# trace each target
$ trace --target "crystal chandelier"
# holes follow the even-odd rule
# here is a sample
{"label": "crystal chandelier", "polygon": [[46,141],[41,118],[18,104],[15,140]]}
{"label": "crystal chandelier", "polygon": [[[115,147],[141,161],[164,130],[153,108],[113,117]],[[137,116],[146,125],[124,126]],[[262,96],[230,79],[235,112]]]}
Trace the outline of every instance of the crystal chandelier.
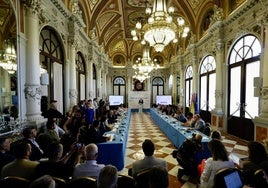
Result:
{"label": "crystal chandelier", "polygon": [[1,54],[0,62],[0,66],[4,69],[10,74],[14,74],[15,73],[17,69],[16,58],[15,41],[12,40],[12,39],[8,39],[4,41],[4,45],[5,49]]}
{"label": "crystal chandelier", "polygon": [[146,15],[149,15],[148,22],[142,25],[141,21],[137,21],[135,30],[130,31],[134,41],[141,39],[143,44],[145,39],[149,43],[151,47],[152,45],[157,53],[163,51],[164,47],[172,41],[175,43],[179,41],[177,37],[186,37],[189,31],[189,27],[185,26],[185,20],[181,17],[177,17],[177,22],[173,22],[173,17],[171,16],[174,12],[174,7],[169,7],[167,12],[166,4],[165,0],[154,0],[153,11],[148,6],[146,9]]}
{"label": "crystal chandelier", "polygon": [[142,82],[143,81],[149,77],[150,72],[154,70],[155,69],[159,68],[159,65],[157,65],[152,61],[151,60],[149,50],[149,45],[147,44],[145,44],[143,50],[143,54],[142,58],[138,58],[136,61],[136,64],[133,65],[133,67],[135,70],[135,75],[134,77]]}

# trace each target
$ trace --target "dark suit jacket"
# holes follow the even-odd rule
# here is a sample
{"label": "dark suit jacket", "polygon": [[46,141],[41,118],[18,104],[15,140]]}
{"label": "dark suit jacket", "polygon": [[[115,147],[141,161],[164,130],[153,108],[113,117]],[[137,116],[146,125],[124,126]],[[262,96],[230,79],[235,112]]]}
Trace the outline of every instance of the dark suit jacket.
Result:
{"label": "dark suit jacket", "polygon": [[31,145],[31,150],[32,150],[31,154],[29,158],[31,161],[39,161],[42,157],[43,154],[38,147],[29,140],[26,138],[23,139],[23,140]]}
{"label": "dark suit jacket", "polygon": [[13,156],[13,155],[8,153],[4,153],[0,152],[0,173],[3,167],[4,166],[9,163],[15,160],[15,156]]}

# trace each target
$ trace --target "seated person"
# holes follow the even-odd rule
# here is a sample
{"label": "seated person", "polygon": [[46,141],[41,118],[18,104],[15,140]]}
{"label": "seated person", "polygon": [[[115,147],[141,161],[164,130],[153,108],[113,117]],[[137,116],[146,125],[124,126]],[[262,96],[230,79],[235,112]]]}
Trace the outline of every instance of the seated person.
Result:
{"label": "seated person", "polygon": [[233,162],[229,160],[227,151],[224,145],[220,140],[216,139],[212,139],[208,144],[208,147],[212,155],[212,157],[208,158],[206,161],[206,163],[204,169],[200,178],[201,188],[212,188],[214,184],[214,178],[217,171],[224,168],[233,168],[235,167]]}
{"label": "seated person", "polygon": [[203,132],[205,127],[205,123],[202,119],[199,114],[195,114],[193,117],[193,119],[191,123],[191,129],[197,130],[198,131]]}
{"label": "seated person", "polygon": [[35,174],[36,166],[40,163],[36,161],[30,161],[29,159],[31,152],[31,145],[28,143],[24,141],[20,141],[22,142],[18,142],[14,147],[14,152],[16,159],[12,162],[9,163],[2,168],[1,174],[1,178],[3,178],[7,176],[15,176],[27,179],[29,180],[33,180],[35,176]]}
{"label": "seated person", "polygon": [[187,121],[187,119],[181,111],[179,108],[174,115],[173,117],[177,119],[179,121],[183,123],[186,123]]}
{"label": "seated person", "polygon": [[118,172],[116,167],[111,165],[107,165],[101,170],[98,179],[98,188],[116,188],[117,186],[118,176]]}
{"label": "seated person", "polygon": [[61,178],[67,181],[71,177],[72,177],[74,167],[70,165],[66,164],[68,160],[75,151],[75,148],[73,147],[70,152],[67,153],[64,157],[62,156],[63,152],[63,147],[61,143],[57,142],[52,142],[54,143],[49,144],[47,149],[46,151],[46,155],[49,159],[46,161],[41,161],[39,165],[36,168],[36,176],[39,177],[46,174],[51,175],[51,176]]}
{"label": "seated person", "polygon": [[46,175],[42,176],[39,178],[35,180],[30,184],[29,188],[56,188],[56,183],[53,178],[49,175]]}
{"label": "seated person", "polygon": [[211,137],[213,139],[217,139],[222,140],[220,131],[216,130],[214,130],[213,132],[212,130]]}
{"label": "seated person", "polygon": [[98,143],[105,142],[109,140],[110,140],[111,137],[104,137],[101,133],[99,127],[100,129],[100,122],[98,120],[94,120],[92,126],[91,125],[86,134],[85,144],[86,142],[86,144],[93,143]]}
{"label": "seated person", "polygon": [[190,112],[188,112],[186,116],[187,120],[185,123],[181,123],[181,125],[186,126],[190,126],[192,122],[193,116],[194,115]]}
{"label": "seated person", "polygon": [[31,145],[31,151],[30,160],[37,161],[41,159],[44,153],[44,151],[40,148],[39,144],[36,140],[37,132],[37,126],[26,126],[28,127],[24,128],[22,133],[24,138],[23,139],[23,140]]}
{"label": "seated person", "polygon": [[9,138],[7,137],[1,137],[0,140],[0,173],[3,167],[4,166],[9,163],[15,160],[15,156],[10,152],[10,145],[11,143]]}
{"label": "seated person", "polygon": [[252,179],[254,172],[260,169],[263,169],[267,175],[268,173],[268,159],[266,151],[264,146],[262,143],[255,141],[250,141],[248,144],[248,160],[242,162],[241,168],[242,168],[243,173],[245,176],[246,184],[252,184],[253,180]]}
{"label": "seated person", "polygon": [[154,154],[155,148],[155,147],[152,141],[148,139],[147,139],[143,142],[142,147],[143,151],[145,156],[144,159],[142,159],[133,163],[132,166],[132,176],[135,177],[136,177],[137,173],[138,173],[143,170],[153,168],[151,167],[157,166],[161,166],[167,169],[167,164],[165,160],[159,158],[155,158],[153,154]]}
{"label": "seated person", "polygon": [[184,175],[196,176],[198,174],[197,169],[198,164],[197,157],[197,153],[203,150],[201,140],[202,142],[202,135],[198,134],[193,134],[193,137],[190,139],[186,139],[178,150],[174,150],[172,154],[174,158],[176,158],[179,164],[182,168],[183,169],[179,168],[178,173],[178,177],[179,179]]}
{"label": "seated person", "polygon": [[86,160],[83,162],[85,163],[77,164],[75,167],[73,174],[73,178],[85,177],[88,176],[97,179],[102,168],[106,165],[102,164],[97,164],[97,161],[96,161],[98,154],[98,148],[96,144],[90,143],[92,144],[88,144],[85,148],[85,152],[84,152]]}

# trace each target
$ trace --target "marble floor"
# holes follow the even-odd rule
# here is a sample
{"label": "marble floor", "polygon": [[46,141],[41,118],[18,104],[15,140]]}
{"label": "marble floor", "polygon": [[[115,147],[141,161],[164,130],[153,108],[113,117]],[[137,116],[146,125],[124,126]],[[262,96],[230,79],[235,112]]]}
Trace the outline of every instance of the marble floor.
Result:
{"label": "marble floor", "polygon": [[[127,174],[128,170],[133,162],[140,159],[144,157],[141,146],[143,141],[146,139],[150,139],[154,142],[156,150],[155,151],[155,156],[166,160],[168,165],[169,181],[169,188],[179,188],[177,187],[188,188],[197,187],[195,183],[189,177],[185,176],[181,178],[185,181],[181,182],[177,179],[177,173],[179,166],[177,161],[172,157],[171,153],[175,148],[169,140],[164,134],[152,120],[149,113],[132,113],[130,126],[127,146],[125,160],[125,168],[119,173],[123,174]],[[222,140],[225,145],[228,152],[239,158],[243,158],[247,156],[247,151],[246,142],[230,135],[223,134],[223,140]]]}

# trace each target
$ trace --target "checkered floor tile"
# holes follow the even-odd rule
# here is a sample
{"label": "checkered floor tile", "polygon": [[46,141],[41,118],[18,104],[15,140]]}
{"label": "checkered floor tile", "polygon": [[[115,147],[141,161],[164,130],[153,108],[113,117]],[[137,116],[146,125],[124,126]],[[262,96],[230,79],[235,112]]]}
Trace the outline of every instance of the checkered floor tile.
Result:
{"label": "checkered floor tile", "polygon": [[[177,174],[179,166],[176,160],[172,157],[171,153],[175,148],[169,140],[153,121],[151,119],[149,113],[132,113],[130,126],[127,146],[125,160],[125,168],[119,173],[123,174],[127,174],[129,169],[134,161],[142,159],[144,156],[141,146],[143,141],[146,139],[151,139],[154,143],[156,148],[155,155],[157,157],[162,158],[166,160],[168,164],[169,182],[169,188],[176,188],[180,187],[185,188],[192,188],[196,187],[188,177],[184,176],[183,177],[184,182],[180,182],[177,178]],[[233,153],[240,158],[247,156],[247,151],[246,142],[241,141],[238,139],[229,135],[223,134],[223,140],[222,140],[225,145],[228,152]]]}

